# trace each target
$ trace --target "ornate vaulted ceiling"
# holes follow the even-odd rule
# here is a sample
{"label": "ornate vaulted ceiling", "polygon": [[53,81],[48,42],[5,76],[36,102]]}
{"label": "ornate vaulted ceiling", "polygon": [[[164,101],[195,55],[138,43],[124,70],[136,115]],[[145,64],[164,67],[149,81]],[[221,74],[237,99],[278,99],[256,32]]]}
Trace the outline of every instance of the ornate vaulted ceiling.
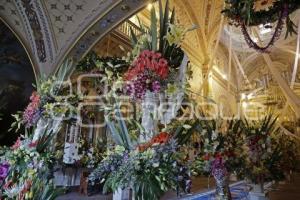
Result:
{"label": "ornate vaulted ceiling", "polygon": [[122,21],[136,12],[149,2],[148,0],[99,0],[95,1],[87,0],[2,0],[0,3],[0,17],[14,32],[19,38],[28,52],[37,75],[43,74],[48,75],[54,72],[57,67],[67,58],[79,59],[100,39]]}

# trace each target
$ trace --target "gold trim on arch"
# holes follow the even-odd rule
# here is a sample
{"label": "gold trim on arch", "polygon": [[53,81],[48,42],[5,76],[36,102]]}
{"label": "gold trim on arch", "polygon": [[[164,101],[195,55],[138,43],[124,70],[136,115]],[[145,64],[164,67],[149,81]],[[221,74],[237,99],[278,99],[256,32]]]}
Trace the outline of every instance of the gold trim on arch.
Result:
{"label": "gold trim on arch", "polygon": [[112,26],[111,25],[111,29],[103,32],[95,41],[85,52],[85,53],[82,54],[82,58],[83,57],[88,54],[89,51],[93,48],[94,48],[97,43],[109,33],[113,30],[117,28],[119,26],[127,19],[134,15],[138,12],[145,8],[147,5],[147,3],[151,0],[147,0],[149,1],[146,1],[145,5],[142,6],[136,10],[135,11],[134,13],[126,17],[121,18],[119,23],[117,23]]}
{"label": "gold trim on arch", "polygon": [[8,22],[6,22],[0,15],[0,20],[8,27],[17,39],[23,47],[26,53],[28,58],[29,58],[33,71],[35,78],[36,81],[38,81],[38,77],[39,77],[37,73],[40,73],[39,69],[35,63],[32,58],[32,54],[30,52],[27,48],[27,46],[26,46],[21,38],[12,27],[13,26],[10,26]]}

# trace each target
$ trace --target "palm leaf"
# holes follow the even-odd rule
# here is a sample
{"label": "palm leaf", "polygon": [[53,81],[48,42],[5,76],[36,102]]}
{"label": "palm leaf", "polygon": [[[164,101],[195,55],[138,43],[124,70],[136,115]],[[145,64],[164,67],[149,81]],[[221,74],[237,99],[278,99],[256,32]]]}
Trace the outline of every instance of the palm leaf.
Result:
{"label": "palm leaf", "polygon": [[170,24],[174,24],[175,22],[175,8],[173,8],[170,20]]}
{"label": "palm leaf", "polygon": [[110,133],[111,133],[115,143],[118,145],[124,146],[123,141],[122,143],[122,138],[121,138],[119,133],[113,122],[111,122],[107,117],[106,119],[106,123],[110,131]]}
{"label": "palm leaf", "polygon": [[151,28],[152,44],[152,51],[157,51],[157,19],[155,9],[156,8],[152,7],[151,12]]}
{"label": "palm leaf", "polygon": [[36,148],[37,152],[41,153],[46,151],[46,150],[50,145],[51,147],[50,143],[51,144],[53,137],[54,139],[55,134],[54,133],[53,135],[51,130],[48,134],[44,134],[37,140],[37,144]]}
{"label": "palm leaf", "polygon": [[119,107],[117,107],[116,111],[116,115],[118,119],[119,126],[121,130],[120,135],[123,141],[127,148],[127,149],[131,150],[132,148],[132,144],[129,134],[128,129],[122,115]]}
{"label": "palm leaf", "polygon": [[120,108],[117,106],[115,110],[115,114],[117,123],[116,122],[112,122],[107,116],[105,120],[109,128],[113,138],[116,144],[119,145],[124,146],[124,148],[128,150],[132,150],[133,148],[133,144],[129,135],[128,129],[120,111]]}
{"label": "palm leaf", "polygon": [[135,34],[132,28],[133,27],[130,27],[130,31],[132,43],[133,47],[134,45],[135,47],[138,42],[137,36]]}
{"label": "palm leaf", "polygon": [[159,47],[159,51],[162,52],[163,48],[163,42],[164,38],[162,37],[164,37],[162,33],[162,29],[164,26],[164,19],[162,2],[163,1],[159,0],[159,11],[160,27],[160,34]]}

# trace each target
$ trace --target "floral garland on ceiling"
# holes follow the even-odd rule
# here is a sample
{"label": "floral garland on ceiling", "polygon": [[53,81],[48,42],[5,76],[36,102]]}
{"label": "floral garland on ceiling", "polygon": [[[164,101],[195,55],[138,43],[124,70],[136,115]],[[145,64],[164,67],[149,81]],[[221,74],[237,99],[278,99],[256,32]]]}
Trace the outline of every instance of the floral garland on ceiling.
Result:
{"label": "floral garland on ceiling", "polygon": [[[229,20],[229,24],[238,27],[240,27],[246,42],[250,48],[252,48],[259,52],[265,53],[278,40],[281,34],[283,28],[285,23],[287,29],[285,37],[286,38],[294,33],[297,34],[295,30],[295,24],[291,20],[289,16],[291,14],[300,7],[300,1],[294,0],[226,0],[225,3],[226,8],[222,12]],[[268,43],[264,46],[260,46],[251,38],[247,28],[248,27],[263,25],[264,28],[273,28],[270,24],[275,22],[277,21],[273,35]]]}

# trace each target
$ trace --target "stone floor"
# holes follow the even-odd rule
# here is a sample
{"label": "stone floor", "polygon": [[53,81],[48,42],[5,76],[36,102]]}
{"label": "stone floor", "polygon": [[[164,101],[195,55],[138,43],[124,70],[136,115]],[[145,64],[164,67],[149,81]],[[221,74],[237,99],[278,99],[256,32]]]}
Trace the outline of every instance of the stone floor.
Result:
{"label": "stone floor", "polygon": [[[272,190],[269,195],[269,199],[272,200],[300,200],[300,174],[294,174],[290,182],[281,183],[277,185],[276,189]],[[193,186],[192,190],[193,194],[208,191],[208,190],[214,188],[214,183],[212,178],[208,183],[208,179],[204,177],[198,177],[200,178],[195,178],[193,181]],[[97,195],[89,197],[79,195],[78,193],[74,192],[73,193],[69,193],[63,196],[58,198],[57,200],[111,200],[113,196],[109,195],[105,196],[106,195]],[[162,199],[165,200],[178,199],[173,191],[165,195]]]}
{"label": "stone floor", "polygon": [[[213,178],[210,178],[208,182],[208,179],[205,177],[198,177],[194,179],[193,178],[192,193],[196,193],[208,191],[209,189],[214,188],[214,183]],[[72,192],[58,198],[56,199],[59,200],[110,200],[112,199],[112,195],[96,195],[88,197],[81,195],[76,192]],[[162,200],[165,200],[178,199],[176,196],[176,192],[167,192],[162,198]]]}

